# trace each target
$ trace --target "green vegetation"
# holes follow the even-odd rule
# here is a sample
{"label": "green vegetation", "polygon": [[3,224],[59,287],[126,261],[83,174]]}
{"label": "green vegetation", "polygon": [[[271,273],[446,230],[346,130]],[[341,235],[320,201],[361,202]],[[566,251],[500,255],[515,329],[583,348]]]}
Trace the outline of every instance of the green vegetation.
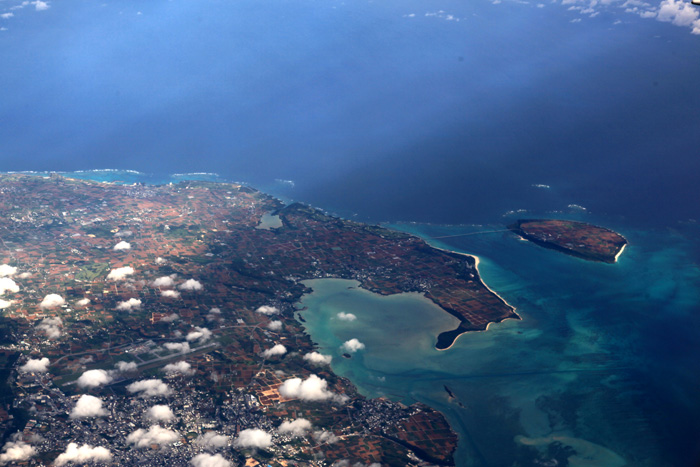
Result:
{"label": "green vegetation", "polygon": [[76,274],[75,279],[79,281],[87,282],[91,282],[98,278],[106,275],[110,268],[109,263],[93,263],[83,266]]}

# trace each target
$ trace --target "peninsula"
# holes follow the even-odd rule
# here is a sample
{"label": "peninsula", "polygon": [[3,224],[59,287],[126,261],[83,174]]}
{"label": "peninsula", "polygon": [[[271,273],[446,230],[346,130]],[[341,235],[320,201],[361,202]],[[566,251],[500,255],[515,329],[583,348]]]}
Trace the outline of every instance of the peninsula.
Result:
{"label": "peninsula", "polygon": [[238,464],[282,466],[289,458],[301,465],[320,465],[315,461],[409,466],[421,464],[452,465],[457,438],[441,414],[421,404],[408,407],[386,400],[368,400],[360,395],[349,381],[336,376],[295,317],[295,305],[308,290],[301,281],[317,278],[356,279],[366,289],[383,294],[420,292],[461,321],[458,328],[438,336],[438,348],[448,348],[462,332],[486,329],[489,323],[517,317],[514,310],[481,282],[475,257],[439,250],[408,234],[341,219],[301,204],[289,205],[245,185],[189,181],[160,186],[112,184],[63,178],[0,174],[0,265],[1,353],[11,371],[0,412],[0,431],[47,464],[70,456],[78,447],[120,465],[135,465],[147,458],[152,465],[174,465],[171,461],[208,456],[214,438],[224,457]]}
{"label": "peninsula", "polygon": [[529,220],[519,220],[507,228],[523,238],[543,247],[552,249],[587,260],[614,263],[617,259],[627,244],[627,240],[619,234],[609,229],[585,223],[567,220],[547,219],[533,219]]}

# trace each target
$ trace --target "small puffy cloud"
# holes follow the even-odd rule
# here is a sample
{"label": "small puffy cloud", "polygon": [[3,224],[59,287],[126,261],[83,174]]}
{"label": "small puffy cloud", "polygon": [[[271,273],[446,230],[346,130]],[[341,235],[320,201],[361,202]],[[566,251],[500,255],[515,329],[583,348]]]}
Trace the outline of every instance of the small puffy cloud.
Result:
{"label": "small puffy cloud", "polygon": [[169,276],[163,276],[156,279],[152,282],[153,287],[171,287],[175,285],[175,283],[173,279]]}
{"label": "small puffy cloud", "polygon": [[180,298],[181,295],[179,291],[173,290],[165,290],[161,291],[161,296],[167,298],[171,298],[176,299]]}
{"label": "small puffy cloud", "polygon": [[230,467],[232,466],[231,462],[227,460],[220,454],[216,454],[214,455],[206,453],[201,453],[192,458],[190,462],[193,467]]}
{"label": "small puffy cloud", "polygon": [[50,362],[48,358],[45,357],[40,359],[31,359],[27,361],[24,365],[20,366],[18,370],[23,373],[43,373],[48,371],[48,367]]}
{"label": "small puffy cloud", "polygon": [[93,417],[104,416],[109,413],[103,408],[103,401],[95,396],[83,394],[78,400],[70,415],[70,419]]}
{"label": "small puffy cloud", "polygon": [[191,367],[190,363],[183,361],[179,361],[174,363],[168,364],[163,367],[163,371],[169,376],[176,375],[180,374],[186,376],[191,376],[196,372]]}
{"label": "small puffy cloud", "polygon": [[47,294],[39,305],[42,309],[56,308],[65,304],[64,298],[57,294]]}
{"label": "small puffy cloud", "polygon": [[286,347],[281,344],[277,344],[271,348],[264,351],[263,351],[261,355],[265,358],[270,358],[274,356],[279,356],[284,355],[287,351]]}
{"label": "small puffy cloud", "polygon": [[120,241],[120,242],[116,244],[113,248],[115,250],[130,250],[131,248],[131,244],[125,241]]}
{"label": "small puffy cloud", "polygon": [[167,396],[172,393],[171,389],[161,379],[151,379],[147,380],[142,380],[129,384],[126,388],[131,393],[137,393],[141,397],[148,397]]}
{"label": "small puffy cloud", "polygon": [[62,466],[68,463],[85,464],[95,462],[110,462],[112,458],[111,452],[107,449],[103,447],[93,447],[87,444],[83,444],[82,446],[78,446],[77,443],[70,443],[67,447],[66,451],[58,456],[54,462],[54,466]]}
{"label": "small puffy cloud", "polygon": [[89,388],[96,387],[110,383],[113,379],[106,370],[99,369],[92,370],[85,371],[77,380],[77,385],[81,387],[87,387]]}
{"label": "small puffy cloud", "polygon": [[166,316],[160,319],[162,320],[159,321],[168,322],[173,322],[179,319],[179,315],[177,313],[173,313],[171,314]]}
{"label": "small puffy cloud", "polygon": [[50,8],[50,6],[48,3],[41,0],[36,0],[30,3],[35,6],[36,11],[42,11],[46,10]]}
{"label": "small puffy cloud", "polygon": [[9,12],[7,13],[0,14],[0,18],[4,19],[8,19],[13,17],[15,13]]}
{"label": "small puffy cloud", "polygon": [[227,445],[230,440],[228,436],[221,435],[213,431],[209,431],[198,437],[195,441],[195,443],[206,447],[223,447]]}
{"label": "small puffy cloud", "polygon": [[327,381],[312,373],[305,381],[300,378],[292,378],[285,381],[279,388],[280,394],[284,397],[292,399],[298,399],[310,401],[322,401],[336,398],[336,395],[327,389]]}
{"label": "small puffy cloud", "polygon": [[36,326],[36,330],[37,329],[44,332],[49,339],[55,339],[61,336],[61,332],[60,328],[63,324],[61,318],[55,317],[57,318],[45,318],[40,324]]}
{"label": "small puffy cloud", "polygon": [[116,369],[121,372],[126,372],[135,371],[138,367],[137,363],[133,362],[131,362],[119,361],[115,366]]}
{"label": "small puffy cloud", "polygon": [[89,305],[91,302],[91,300],[87,298],[85,298],[78,300],[76,303],[77,306],[83,307]]}
{"label": "small puffy cloud", "polygon": [[270,306],[265,305],[261,306],[255,310],[258,314],[259,313],[266,315],[272,315],[277,314],[279,313],[279,309],[273,306]]}
{"label": "small puffy cloud", "polygon": [[233,443],[234,447],[241,448],[269,448],[272,444],[272,436],[268,433],[259,429],[246,429],[241,431]]}
{"label": "small puffy cloud", "polygon": [[107,279],[116,281],[123,280],[128,276],[134,274],[134,269],[129,266],[125,266],[127,267],[122,267],[110,270],[109,275],[108,273]]}
{"label": "small puffy cloud", "polygon": [[12,276],[16,273],[17,269],[16,267],[11,266],[7,264],[3,264],[1,265],[0,266],[0,277]]}
{"label": "small puffy cloud", "polygon": [[212,308],[206,316],[207,321],[222,320],[221,315],[221,310],[218,308]]}
{"label": "small puffy cloud", "polygon": [[162,427],[158,425],[153,425],[148,430],[140,429],[137,430],[128,435],[126,439],[127,444],[133,444],[138,448],[147,448],[154,444],[161,445],[161,446],[171,444],[179,440],[180,436],[177,432]]}
{"label": "small puffy cloud", "polygon": [[186,337],[186,340],[191,342],[197,340],[203,343],[207,341],[212,337],[212,333],[209,329],[201,327],[195,327],[195,331],[189,332]]}
{"label": "small puffy cloud", "polygon": [[8,277],[2,277],[0,280],[0,295],[4,295],[7,292],[17,293],[19,290],[19,286],[15,282],[15,281]]}
{"label": "small puffy cloud", "polygon": [[317,443],[322,444],[332,444],[338,441],[340,439],[332,432],[323,430],[313,431],[313,438]]}
{"label": "small puffy cloud", "polygon": [[675,25],[680,26],[692,26],[700,16],[700,11],[689,3],[681,0],[663,0],[660,5],[657,15],[658,21],[670,22]]}
{"label": "small puffy cloud", "polygon": [[290,434],[294,436],[304,436],[307,432],[311,430],[311,422],[303,418],[299,418],[292,421],[284,421],[278,428],[278,432],[282,434]]}
{"label": "small puffy cloud", "polygon": [[353,338],[344,343],[341,347],[341,350],[348,353],[354,353],[365,348],[365,344],[364,344],[357,339]]}
{"label": "small puffy cloud", "polygon": [[129,300],[120,302],[116,305],[116,310],[121,311],[126,311],[139,310],[142,305],[141,299],[131,298]]}
{"label": "small puffy cloud", "polygon": [[165,405],[154,405],[148,409],[145,415],[147,419],[156,422],[169,422],[175,419],[175,416],[169,406]]}
{"label": "small puffy cloud", "polygon": [[304,355],[304,359],[315,365],[326,365],[330,364],[332,360],[332,356],[326,355],[321,354],[315,351],[313,351]]}
{"label": "small puffy cloud", "polygon": [[0,309],[5,309],[11,306],[14,302],[13,300],[8,301],[0,299]]}
{"label": "small puffy cloud", "polygon": [[157,257],[155,260],[155,263],[158,265],[163,265],[167,263],[167,260],[161,257]]}
{"label": "small puffy cloud", "polygon": [[167,343],[163,344],[163,347],[168,350],[180,353],[189,353],[191,349],[190,350],[190,346],[188,342],[183,342],[181,343]]}
{"label": "small puffy cloud", "polygon": [[179,289],[187,291],[198,291],[202,290],[203,286],[202,285],[199,281],[192,279],[188,279],[188,280],[182,283],[178,286]]}
{"label": "small puffy cloud", "polygon": [[345,321],[351,322],[356,320],[357,319],[356,315],[355,315],[351,313],[339,312],[337,315],[338,319]]}
{"label": "small puffy cloud", "polygon": [[275,321],[270,321],[267,326],[268,329],[274,331],[281,331],[283,326],[282,322],[278,320],[273,320]]}
{"label": "small puffy cloud", "polygon": [[0,453],[0,464],[3,465],[10,463],[25,461],[36,455],[37,452],[35,448],[29,444],[19,439],[15,439],[14,435],[12,440],[6,442],[2,449],[2,453]]}

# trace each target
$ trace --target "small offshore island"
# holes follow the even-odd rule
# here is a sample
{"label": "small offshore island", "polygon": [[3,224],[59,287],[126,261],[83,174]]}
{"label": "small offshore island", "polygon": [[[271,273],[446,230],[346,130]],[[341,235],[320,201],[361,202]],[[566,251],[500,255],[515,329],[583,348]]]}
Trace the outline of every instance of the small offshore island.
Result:
{"label": "small offshore island", "polygon": [[533,219],[529,220],[519,220],[515,223],[508,226],[509,229],[523,238],[543,247],[552,249],[587,260],[611,263],[615,263],[627,244],[627,240],[619,234],[609,229],[581,222],[565,220],[549,219]]}

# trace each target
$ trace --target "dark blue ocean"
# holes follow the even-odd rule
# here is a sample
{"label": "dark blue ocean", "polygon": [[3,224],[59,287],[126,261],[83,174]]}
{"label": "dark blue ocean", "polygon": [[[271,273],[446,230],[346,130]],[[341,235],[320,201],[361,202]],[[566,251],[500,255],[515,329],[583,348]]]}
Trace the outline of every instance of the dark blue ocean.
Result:
{"label": "dark blue ocean", "polygon": [[[376,297],[341,295],[330,284],[308,299],[318,318],[308,332],[328,353],[337,353],[337,341],[351,333],[367,342],[366,353],[349,361],[335,359],[335,371],[350,376],[365,394],[423,401],[443,411],[460,435],[459,465],[535,465],[555,458],[576,465],[692,466],[700,462],[700,311],[700,36],[691,33],[700,9],[674,0],[655,4],[583,1],[537,3],[525,1],[201,1],[99,2],[72,0],[40,4],[0,0],[0,171],[58,171],[107,181],[161,183],[192,178],[245,182],[288,201],[302,201],[346,217],[417,233],[437,246],[479,255],[484,279],[524,317],[460,339],[450,352],[432,353],[429,334],[405,328],[406,337],[426,344],[415,354],[383,347],[367,326],[345,327],[331,318],[336,311],[361,305],[353,314],[392,313],[391,307]],[[631,243],[615,266],[590,263],[538,248],[504,232],[481,235],[522,217],[563,217],[596,223],[620,231]],[[422,305],[402,303],[417,323],[425,320]],[[458,395],[464,407],[446,399],[445,383]],[[678,13],[659,19],[661,5]]]}

